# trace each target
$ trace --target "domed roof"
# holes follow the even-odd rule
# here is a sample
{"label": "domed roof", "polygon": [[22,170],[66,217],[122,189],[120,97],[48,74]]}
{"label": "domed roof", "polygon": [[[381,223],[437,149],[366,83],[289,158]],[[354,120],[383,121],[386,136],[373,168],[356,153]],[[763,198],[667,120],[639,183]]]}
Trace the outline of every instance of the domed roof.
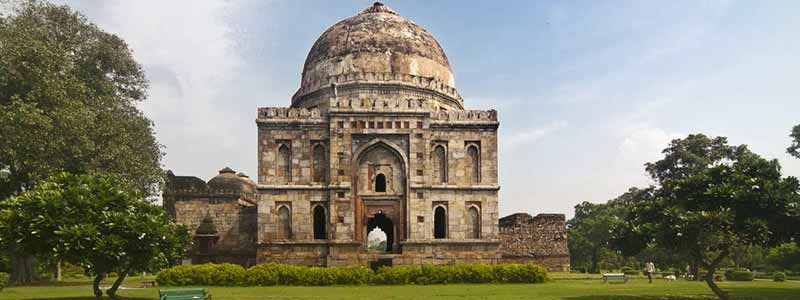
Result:
{"label": "domed roof", "polygon": [[213,190],[238,192],[245,193],[255,193],[256,188],[256,184],[251,180],[249,178],[237,176],[235,171],[226,166],[225,168],[219,171],[219,174],[208,181],[209,188]]}
{"label": "domed roof", "polygon": [[294,98],[319,90],[339,81],[330,78],[345,75],[353,75],[348,77],[367,79],[372,78],[389,78],[396,79],[402,76],[424,78],[424,83],[419,80],[407,80],[409,84],[424,88],[438,84],[441,89],[451,90],[455,95],[455,82],[447,56],[437,40],[423,28],[384,5],[377,2],[360,13],[337,23],[325,31],[312,46],[304,65],[300,89]]}

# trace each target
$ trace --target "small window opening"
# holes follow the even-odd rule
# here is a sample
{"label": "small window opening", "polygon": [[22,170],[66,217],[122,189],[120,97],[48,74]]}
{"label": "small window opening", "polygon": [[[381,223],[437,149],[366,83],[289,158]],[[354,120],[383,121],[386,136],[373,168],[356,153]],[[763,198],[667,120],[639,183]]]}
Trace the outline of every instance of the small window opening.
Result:
{"label": "small window opening", "polygon": [[375,179],[375,192],[386,192],[386,179],[384,174],[378,174]]}

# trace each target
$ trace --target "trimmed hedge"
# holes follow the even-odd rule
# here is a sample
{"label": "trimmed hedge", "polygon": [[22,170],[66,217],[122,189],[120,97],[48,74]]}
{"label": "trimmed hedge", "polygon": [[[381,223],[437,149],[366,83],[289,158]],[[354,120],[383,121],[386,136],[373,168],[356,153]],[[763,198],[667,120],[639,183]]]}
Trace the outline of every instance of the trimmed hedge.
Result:
{"label": "trimmed hedge", "polygon": [[287,285],[320,286],[338,284],[344,285],[348,284],[353,285],[367,284],[371,282],[373,275],[372,270],[368,268],[359,266],[353,267],[333,267],[329,268],[319,267],[310,267],[270,263],[255,265],[246,271],[247,280],[242,285],[270,286],[275,285]]}
{"label": "trimmed hedge", "polygon": [[776,272],[773,276],[773,281],[778,282],[782,282],[786,280],[786,274],[782,272]]}
{"label": "trimmed hedge", "polygon": [[0,273],[0,290],[1,292],[8,283],[10,278],[9,274],[1,272]]}
{"label": "trimmed hedge", "polygon": [[157,275],[156,280],[160,285],[175,286],[204,285],[232,286],[243,285],[246,278],[246,271],[243,267],[233,264],[226,263],[222,264],[208,264],[194,265],[178,266],[160,271]]}
{"label": "trimmed hedge", "polygon": [[342,267],[311,267],[269,263],[254,266],[246,270],[238,265],[226,264],[212,264],[179,266],[163,270],[157,274],[156,281],[163,286],[219,285],[224,286],[261,286],[284,285],[307,286],[344,285],[363,285],[367,284],[382,285],[417,284],[421,285],[457,283],[540,283],[547,280],[547,272],[543,267],[533,264],[501,264],[497,265],[479,264],[409,266],[383,267],[375,271],[362,266]]}
{"label": "trimmed hedge", "polygon": [[638,270],[631,267],[622,267],[620,270],[623,274],[628,275],[638,275],[640,274]]}
{"label": "trimmed hedge", "polygon": [[[755,274],[749,271],[733,271],[725,275],[727,280],[736,281],[753,281],[755,276]],[[729,277],[727,276],[730,275]]]}

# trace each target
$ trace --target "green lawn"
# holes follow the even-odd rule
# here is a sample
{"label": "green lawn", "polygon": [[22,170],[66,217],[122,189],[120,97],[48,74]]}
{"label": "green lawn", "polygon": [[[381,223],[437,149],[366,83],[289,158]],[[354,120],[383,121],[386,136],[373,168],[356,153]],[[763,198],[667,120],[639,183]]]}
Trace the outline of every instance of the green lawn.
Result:
{"label": "green lawn", "polygon": [[[557,280],[542,284],[472,284],[420,286],[343,286],[319,287],[210,287],[214,300],[263,299],[451,299],[505,299],[570,300],[665,300],[714,299],[705,283],[680,281],[672,282],[656,281],[651,285],[645,280],[633,280],[626,284],[607,285],[598,280],[573,280]],[[800,282],[786,282],[756,281],[754,282],[721,282],[720,286],[729,292],[737,299],[792,300],[800,299]],[[67,300],[92,299],[91,287],[85,283],[71,282],[60,286],[10,287],[0,293],[0,299],[58,299]],[[157,288],[126,290],[120,292],[121,296],[142,299],[157,299]],[[128,286],[135,286],[138,280],[130,280]],[[553,274],[555,278],[559,278],[558,274]]]}

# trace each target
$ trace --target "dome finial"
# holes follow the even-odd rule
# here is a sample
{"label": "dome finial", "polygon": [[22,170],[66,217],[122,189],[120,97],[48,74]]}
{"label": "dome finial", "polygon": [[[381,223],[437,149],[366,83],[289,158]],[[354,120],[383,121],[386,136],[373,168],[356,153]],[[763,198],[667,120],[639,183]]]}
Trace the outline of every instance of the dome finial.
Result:
{"label": "dome finial", "polygon": [[398,15],[395,11],[381,3],[382,2],[374,2],[373,5],[367,8],[363,11],[362,10],[361,14],[374,13],[386,13]]}

